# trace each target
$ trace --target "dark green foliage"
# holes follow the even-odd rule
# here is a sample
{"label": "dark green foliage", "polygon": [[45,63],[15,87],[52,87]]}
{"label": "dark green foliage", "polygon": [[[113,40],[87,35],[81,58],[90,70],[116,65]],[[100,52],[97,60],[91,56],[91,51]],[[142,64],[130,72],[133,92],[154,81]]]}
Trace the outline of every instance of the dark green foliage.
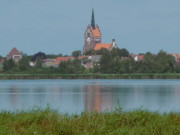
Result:
{"label": "dark green foliage", "polygon": [[96,54],[96,51],[94,49],[90,49],[90,50],[85,52],[84,55],[92,55]]}
{"label": "dark green foliage", "polygon": [[81,56],[81,50],[77,50],[72,52],[72,56],[75,57]]}
{"label": "dark green foliage", "polygon": [[62,57],[63,55],[61,53],[57,55],[55,54],[47,54],[46,57],[50,59],[54,59],[58,57]]}
{"label": "dark green foliage", "polygon": [[37,53],[33,56],[32,61],[42,60],[47,58],[46,54],[42,52],[39,52]]}
{"label": "dark green foliage", "polygon": [[61,62],[58,68],[59,72],[59,73],[64,74],[80,74],[84,73],[85,69],[82,65],[81,67],[81,61],[76,58],[73,60],[69,60],[65,62]]}
{"label": "dark green foliage", "polygon": [[112,69],[113,63],[112,62],[113,58],[112,57],[108,51],[104,51],[106,52],[102,52],[104,53],[102,57],[101,56],[100,65],[100,72],[105,73],[112,73]]}
{"label": "dark green foliage", "polygon": [[12,59],[8,60],[5,59],[4,63],[3,64],[3,71],[6,72],[16,68],[17,65],[16,64]]}
{"label": "dark green foliage", "polygon": [[174,67],[175,63],[175,61],[173,57],[174,56],[168,55],[167,56],[166,52],[160,51],[157,55],[156,60],[155,58],[156,62],[155,60],[156,72],[159,73],[171,73],[175,71]]}
{"label": "dark green foliage", "polygon": [[101,59],[99,68],[101,73],[115,74],[130,73],[173,73],[175,72],[175,68],[178,69],[178,67],[175,67],[175,59],[170,55],[163,51],[161,51],[156,55],[154,55],[149,52],[148,52],[144,55],[144,59],[140,61],[135,62],[129,55],[129,52],[125,49],[121,49],[115,48],[110,51],[111,52],[107,51],[101,50],[102,57]]}
{"label": "dark green foliage", "polygon": [[117,48],[113,48],[110,52],[113,57],[119,56],[120,57],[128,57],[129,56],[129,52],[125,49],[123,48],[121,49]]}
{"label": "dark green foliage", "polygon": [[26,56],[23,56],[21,60],[19,61],[18,66],[20,70],[21,71],[25,71],[29,69],[30,68],[29,64],[30,60],[30,57]]}

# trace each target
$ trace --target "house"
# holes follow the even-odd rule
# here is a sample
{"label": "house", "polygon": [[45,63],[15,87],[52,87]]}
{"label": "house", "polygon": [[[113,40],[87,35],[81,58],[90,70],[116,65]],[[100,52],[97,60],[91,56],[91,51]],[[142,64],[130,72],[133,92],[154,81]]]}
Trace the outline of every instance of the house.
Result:
{"label": "house", "polygon": [[102,56],[103,55],[91,55],[93,56],[89,56],[88,59],[82,61],[81,64],[83,66],[88,69],[93,68],[95,63],[99,63]]}
{"label": "house", "polygon": [[42,60],[42,63],[43,67],[56,67],[56,59],[46,59]]}
{"label": "house", "polygon": [[180,55],[176,53],[171,53],[173,54],[169,54],[175,58],[176,63],[180,63]]}
{"label": "house", "polygon": [[78,59],[81,60],[87,59],[89,56],[81,55],[83,56],[78,56]]}
{"label": "house", "polygon": [[93,56],[89,56],[88,59],[93,62],[97,62],[96,63],[100,62],[100,60],[102,56],[103,55],[91,55]]}
{"label": "house", "polygon": [[70,60],[74,59],[73,58],[72,56],[67,56],[69,57],[57,57],[55,61],[55,65],[57,66],[62,62]]}
{"label": "house", "polygon": [[131,56],[134,60],[134,61],[138,62],[136,61],[142,61],[144,59],[144,55],[131,54]]}
{"label": "house", "polygon": [[21,60],[22,56],[20,52],[14,47],[9,53],[7,56],[7,60],[11,59],[15,61],[15,62],[19,62]]}
{"label": "house", "polygon": [[101,33],[98,25],[95,24],[94,10],[92,10],[92,14],[91,25],[88,26],[85,33],[84,38],[84,45],[83,52],[85,53],[87,51],[92,50],[90,49],[98,50],[102,48],[104,48],[110,51],[113,49],[111,48],[117,48],[117,46],[115,42],[115,39],[113,39],[112,43],[101,43],[102,34]]}

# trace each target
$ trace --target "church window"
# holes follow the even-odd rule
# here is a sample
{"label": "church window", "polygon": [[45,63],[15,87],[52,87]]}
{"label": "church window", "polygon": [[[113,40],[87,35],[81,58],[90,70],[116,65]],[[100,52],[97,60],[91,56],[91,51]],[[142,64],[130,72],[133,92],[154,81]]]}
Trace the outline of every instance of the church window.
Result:
{"label": "church window", "polygon": [[90,33],[88,33],[87,36],[90,37]]}

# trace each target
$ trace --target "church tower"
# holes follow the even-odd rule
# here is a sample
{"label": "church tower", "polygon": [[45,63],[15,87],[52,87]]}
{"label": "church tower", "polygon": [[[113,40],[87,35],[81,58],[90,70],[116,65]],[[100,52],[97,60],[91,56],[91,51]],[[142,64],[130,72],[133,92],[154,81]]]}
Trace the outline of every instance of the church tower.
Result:
{"label": "church tower", "polygon": [[89,51],[90,49],[94,49],[97,43],[101,43],[101,33],[99,27],[95,24],[95,20],[94,11],[93,9],[92,12],[91,25],[88,26],[86,30],[85,35],[84,34],[85,38],[83,52]]}

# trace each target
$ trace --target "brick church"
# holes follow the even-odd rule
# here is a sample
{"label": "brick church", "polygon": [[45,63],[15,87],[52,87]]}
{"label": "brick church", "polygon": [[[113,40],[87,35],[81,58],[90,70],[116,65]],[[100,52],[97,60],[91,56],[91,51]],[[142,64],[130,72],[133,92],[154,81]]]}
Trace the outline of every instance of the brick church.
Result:
{"label": "brick church", "polygon": [[92,14],[91,25],[88,26],[85,33],[85,42],[84,46],[83,51],[84,52],[88,51],[92,49],[96,50],[100,50],[101,48],[105,48],[110,51],[113,49],[111,48],[117,48],[117,46],[115,42],[115,39],[112,40],[112,43],[101,43],[102,39],[101,41],[102,36],[98,25],[95,24],[94,10],[92,10]]}

